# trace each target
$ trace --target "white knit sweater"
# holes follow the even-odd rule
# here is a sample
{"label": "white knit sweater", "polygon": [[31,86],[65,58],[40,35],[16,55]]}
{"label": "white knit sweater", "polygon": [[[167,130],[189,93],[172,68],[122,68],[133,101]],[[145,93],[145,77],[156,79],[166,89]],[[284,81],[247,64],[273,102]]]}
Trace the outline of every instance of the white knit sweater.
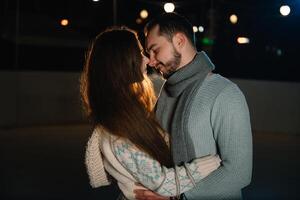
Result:
{"label": "white knit sweater", "polygon": [[91,186],[96,187],[104,186],[110,184],[108,173],[117,180],[119,188],[127,199],[134,199],[134,195],[133,190],[140,188],[146,189],[141,186],[135,186],[137,182],[163,196],[174,196],[187,191],[193,188],[196,182],[198,182],[220,166],[220,160],[218,156],[209,156],[193,160],[191,163],[187,163],[182,166],[173,168],[167,168],[160,165],[160,163],[153,159],[147,154],[140,151],[137,147],[127,140],[118,138],[109,134],[104,128],[96,128],[89,140],[86,151],[86,164]]}

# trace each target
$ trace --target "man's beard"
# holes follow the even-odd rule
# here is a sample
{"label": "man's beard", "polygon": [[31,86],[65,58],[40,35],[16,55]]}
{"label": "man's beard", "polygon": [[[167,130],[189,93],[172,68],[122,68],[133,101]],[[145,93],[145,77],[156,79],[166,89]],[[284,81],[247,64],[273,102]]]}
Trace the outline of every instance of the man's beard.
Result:
{"label": "man's beard", "polygon": [[165,69],[167,69],[166,72],[162,73],[163,77],[166,79],[167,79],[175,72],[176,72],[181,62],[181,55],[174,47],[173,50],[173,58],[166,62],[165,64],[161,63],[160,64],[164,66]]}

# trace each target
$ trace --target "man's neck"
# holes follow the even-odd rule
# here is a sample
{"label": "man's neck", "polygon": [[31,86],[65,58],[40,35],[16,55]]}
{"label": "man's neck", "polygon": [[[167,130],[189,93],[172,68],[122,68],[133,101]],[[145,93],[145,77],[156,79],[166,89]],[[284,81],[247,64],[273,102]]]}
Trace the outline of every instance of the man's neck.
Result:
{"label": "man's neck", "polygon": [[187,65],[191,62],[192,62],[196,55],[197,51],[193,49],[194,50],[191,50],[184,53],[186,54],[182,54],[182,58],[180,66],[177,69],[177,70],[181,68],[186,66]]}

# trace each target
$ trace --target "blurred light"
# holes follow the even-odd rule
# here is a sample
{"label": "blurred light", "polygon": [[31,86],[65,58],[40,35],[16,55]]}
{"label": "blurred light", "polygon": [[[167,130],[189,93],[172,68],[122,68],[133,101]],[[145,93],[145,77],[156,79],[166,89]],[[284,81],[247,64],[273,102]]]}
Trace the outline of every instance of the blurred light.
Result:
{"label": "blurred light", "polygon": [[199,26],[198,28],[199,32],[204,32],[204,27],[203,26]]}
{"label": "blurred light", "polygon": [[241,44],[246,44],[250,43],[250,42],[249,38],[245,37],[238,37],[237,40],[238,43]]}
{"label": "blurred light", "polygon": [[282,54],[282,50],[281,49],[277,49],[276,54],[277,52],[277,56],[281,56]]}
{"label": "blurred light", "polygon": [[230,19],[230,21],[232,24],[236,24],[238,20],[238,19],[237,15],[233,14],[232,14],[229,19]]}
{"label": "blurred light", "polygon": [[144,11],[143,9],[140,13],[140,17],[143,19],[146,19],[148,16],[148,11],[144,9]]}
{"label": "blurred light", "polygon": [[141,18],[137,18],[136,21],[137,24],[141,24],[142,23],[142,19]]}
{"label": "blurred light", "polygon": [[165,2],[164,7],[165,12],[169,13],[174,11],[175,7],[176,6],[172,3],[166,3]]}
{"label": "blurred light", "polygon": [[193,26],[193,32],[198,32],[198,30],[197,26]]}
{"label": "blurred light", "polygon": [[288,5],[284,5],[280,7],[280,11],[281,15],[285,16],[289,15],[289,14],[291,10],[289,6]]}
{"label": "blurred light", "polygon": [[93,2],[98,2],[100,0],[93,0]]}
{"label": "blurred light", "polygon": [[205,37],[202,39],[202,44],[205,45],[213,45],[214,43],[214,41],[212,39]]}
{"label": "blurred light", "polygon": [[62,19],[60,22],[61,25],[63,26],[67,26],[69,23],[68,19]]}

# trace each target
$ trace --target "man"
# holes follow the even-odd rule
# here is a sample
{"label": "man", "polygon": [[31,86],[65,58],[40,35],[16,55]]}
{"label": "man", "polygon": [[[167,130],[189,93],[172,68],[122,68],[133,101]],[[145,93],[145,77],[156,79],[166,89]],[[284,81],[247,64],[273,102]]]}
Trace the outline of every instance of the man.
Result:
{"label": "man", "polygon": [[[252,137],[248,107],[243,94],[235,84],[220,75],[212,73],[214,66],[204,52],[197,52],[194,42],[194,36],[191,24],[183,17],[174,13],[165,13],[147,24],[145,29],[146,39],[146,49],[150,57],[149,65],[158,69],[166,80],[158,100],[157,105],[156,114],[163,128],[171,134],[171,147],[174,164],[180,164],[184,162],[188,162],[194,158],[216,153],[220,155],[222,162],[222,166],[204,179],[196,184],[195,188],[182,195],[182,199],[242,199],[241,189],[248,185],[251,181],[252,169]],[[141,190],[136,190],[136,199],[165,199],[150,191]]]}

